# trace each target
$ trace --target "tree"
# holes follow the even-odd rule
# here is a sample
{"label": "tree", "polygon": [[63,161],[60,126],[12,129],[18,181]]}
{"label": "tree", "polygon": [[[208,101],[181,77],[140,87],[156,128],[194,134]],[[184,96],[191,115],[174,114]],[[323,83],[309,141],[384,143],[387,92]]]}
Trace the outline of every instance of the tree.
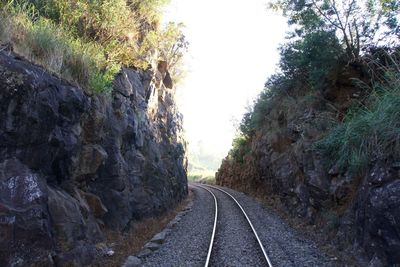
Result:
{"label": "tree", "polygon": [[320,88],[324,86],[324,81],[328,74],[335,69],[336,65],[342,62],[342,56],[344,52],[334,32],[322,31],[316,31],[305,34],[300,40],[298,40],[288,43],[281,48],[281,60],[279,65],[283,75],[288,79],[297,80],[306,79],[309,83],[316,88]]}
{"label": "tree", "polygon": [[342,42],[345,47],[347,55],[350,60],[358,60],[363,49],[376,45],[391,45],[395,42],[398,42],[399,32],[399,25],[397,19],[400,5],[397,0],[362,0],[358,1],[354,0],[278,0],[270,3],[270,6],[275,9],[282,10],[285,16],[289,17],[289,23],[295,26],[295,35],[300,36],[315,31],[335,31],[338,37]]}

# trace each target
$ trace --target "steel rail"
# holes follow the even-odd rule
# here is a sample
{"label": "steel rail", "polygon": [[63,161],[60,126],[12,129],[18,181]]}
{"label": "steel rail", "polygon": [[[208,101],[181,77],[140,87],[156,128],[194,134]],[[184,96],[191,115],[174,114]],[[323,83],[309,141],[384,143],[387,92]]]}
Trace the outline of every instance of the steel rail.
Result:
{"label": "steel rail", "polygon": [[[261,241],[252,223],[244,209],[238,201],[229,193],[224,190],[214,186],[208,185],[206,186],[220,191],[224,193],[234,200],[234,202],[238,205],[248,222],[254,234],[263,253],[264,257],[267,262],[269,267],[272,267],[272,264],[269,258]],[[202,186],[203,188],[207,190],[207,189]]]}
{"label": "steel rail", "polygon": [[214,220],[213,229],[212,233],[209,247],[207,256],[206,261],[204,266],[207,267],[208,267],[211,256],[216,231],[218,214],[218,208],[217,199],[215,195],[212,191],[205,187],[197,184],[193,186],[199,187],[207,191],[213,196],[215,205],[215,215]]}

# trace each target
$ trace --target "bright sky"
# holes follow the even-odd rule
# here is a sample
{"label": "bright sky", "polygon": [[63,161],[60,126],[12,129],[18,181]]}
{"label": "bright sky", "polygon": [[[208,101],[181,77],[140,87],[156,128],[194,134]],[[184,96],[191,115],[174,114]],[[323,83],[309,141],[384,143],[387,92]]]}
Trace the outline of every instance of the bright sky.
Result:
{"label": "bright sky", "polygon": [[229,150],[235,133],[234,122],[240,120],[247,107],[261,91],[268,76],[274,73],[279,59],[278,45],[283,42],[286,29],[286,20],[280,16],[267,9],[266,0],[172,0],[167,10],[166,21],[183,22],[186,26],[186,37],[190,44],[189,48],[188,65],[189,71],[185,80],[178,88],[178,102],[180,110],[184,116],[184,125],[190,148],[201,140],[207,152],[225,156]]}

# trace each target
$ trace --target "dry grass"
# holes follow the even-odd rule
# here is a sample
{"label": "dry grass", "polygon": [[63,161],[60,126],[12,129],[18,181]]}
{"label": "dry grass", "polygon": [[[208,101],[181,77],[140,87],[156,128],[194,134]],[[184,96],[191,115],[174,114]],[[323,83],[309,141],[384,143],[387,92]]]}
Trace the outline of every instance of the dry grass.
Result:
{"label": "dry grass", "polygon": [[106,238],[106,242],[108,245],[115,244],[112,249],[116,252],[112,257],[106,258],[97,263],[92,265],[95,267],[108,267],[121,266],[128,256],[137,254],[148,241],[156,234],[162,231],[172,219],[174,219],[176,215],[186,207],[192,198],[192,193],[189,189],[189,194],[187,198],[178,204],[176,208],[158,217],[148,218],[138,222],[133,223],[128,231],[124,233],[113,231],[105,231]]}
{"label": "dry grass", "polygon": [[[162,27],[160,23],[162,12],[162,7],[168,2],[164,0],[111,0],[93,1],[77,0],[73,1],[59,0],[2,0],[0,4],[0,45],[10,45],[14,52],[34,63],[40,65],[54,74],[84,88],[90,93],[108,93],[112,91],[112,83],[121,67],[132,67],[147,70],[151,65],[155,66],[160,59],[169,63],[169,71],[172,75],[184,72],[182,59],[188,45],[184,38],[181,24],[172,23]],[[174,51],[168,54],[164,51]]]}

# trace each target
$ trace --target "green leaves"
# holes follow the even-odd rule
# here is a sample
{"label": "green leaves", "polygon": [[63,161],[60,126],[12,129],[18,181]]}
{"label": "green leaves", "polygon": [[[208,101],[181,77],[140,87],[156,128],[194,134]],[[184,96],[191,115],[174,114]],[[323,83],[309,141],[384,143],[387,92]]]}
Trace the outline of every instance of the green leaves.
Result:
{"label": "green leaves", "polygon": [[285,78],[295,80],[293,79],[306,80],[317,89],[322,89],[325,80],[331,72],[335,70],[336,66],[341,63],[341,56],[344,52],[334,32],[319,31],[307,34],[303,39],[287,44],[281,48],[281,56],[280,67]]}
{"label": "green leaves", "polygon": [[[184,53],[188,47],[180,25],[170,25],[165,29],[160,28],[161,7],[169,1],[165,0],[14,0],[0,1],[2,15],[0,23],[0,33],[15,45],[29,58],[69,80],[75,82],[88,89],[98,92],[110,90],[112,80],[119,69],[123,66],[145,69],[159,60],[169,61],[170,73],[173,75],[182,72],[179,67]],[[5,21],[7,15],[10,21]]]}
{"label": "green leaves", "polygon": [[391,78],[385,79],[382,84],[376,80],[374,91],[370,96],[366,105],[353,109],[347,113],[345,120],[331,129],[329,133],[316,144],[315,148],[321,151],[327,160],[328,168],[336,164],[342,172],[347,170],[354,174],[358,174],[367,168],[371,160],[394,158],[396,160],[400,160],[400,88],[399,84],[400,80],[400,76],[398,70],[394,67],[390,67],[388,70],[391,74],[382,74]]}
{"label": "green leaves", "polygon": [[400,33],[398,17],[400,2],[393,0],[340,0],[336,1],[328,0],[281,0],[279,1],[273,1],[272,7],[282,10],[284,15],[288,17],[289,24],[296,26],[294,30],[298,37],[304,37],[304,35],[317,31],[335,32],[340,42],[346,49],[348,60],[359,60],[361,53],[369,47],[379,44],[394,45],[393,38],[398,38]]}
{"label": "green leaves", "polygon": [[248,145],[249,140],[247,136],[245,135],[239,134],[239,135],[235,137],[232,143],[232,148],[230,151],[228,156],[232,158],[238,162],[241,163],[245,162],[244,161],[244,156],[249,153],[250,153],[251,150],[249,146]]}

